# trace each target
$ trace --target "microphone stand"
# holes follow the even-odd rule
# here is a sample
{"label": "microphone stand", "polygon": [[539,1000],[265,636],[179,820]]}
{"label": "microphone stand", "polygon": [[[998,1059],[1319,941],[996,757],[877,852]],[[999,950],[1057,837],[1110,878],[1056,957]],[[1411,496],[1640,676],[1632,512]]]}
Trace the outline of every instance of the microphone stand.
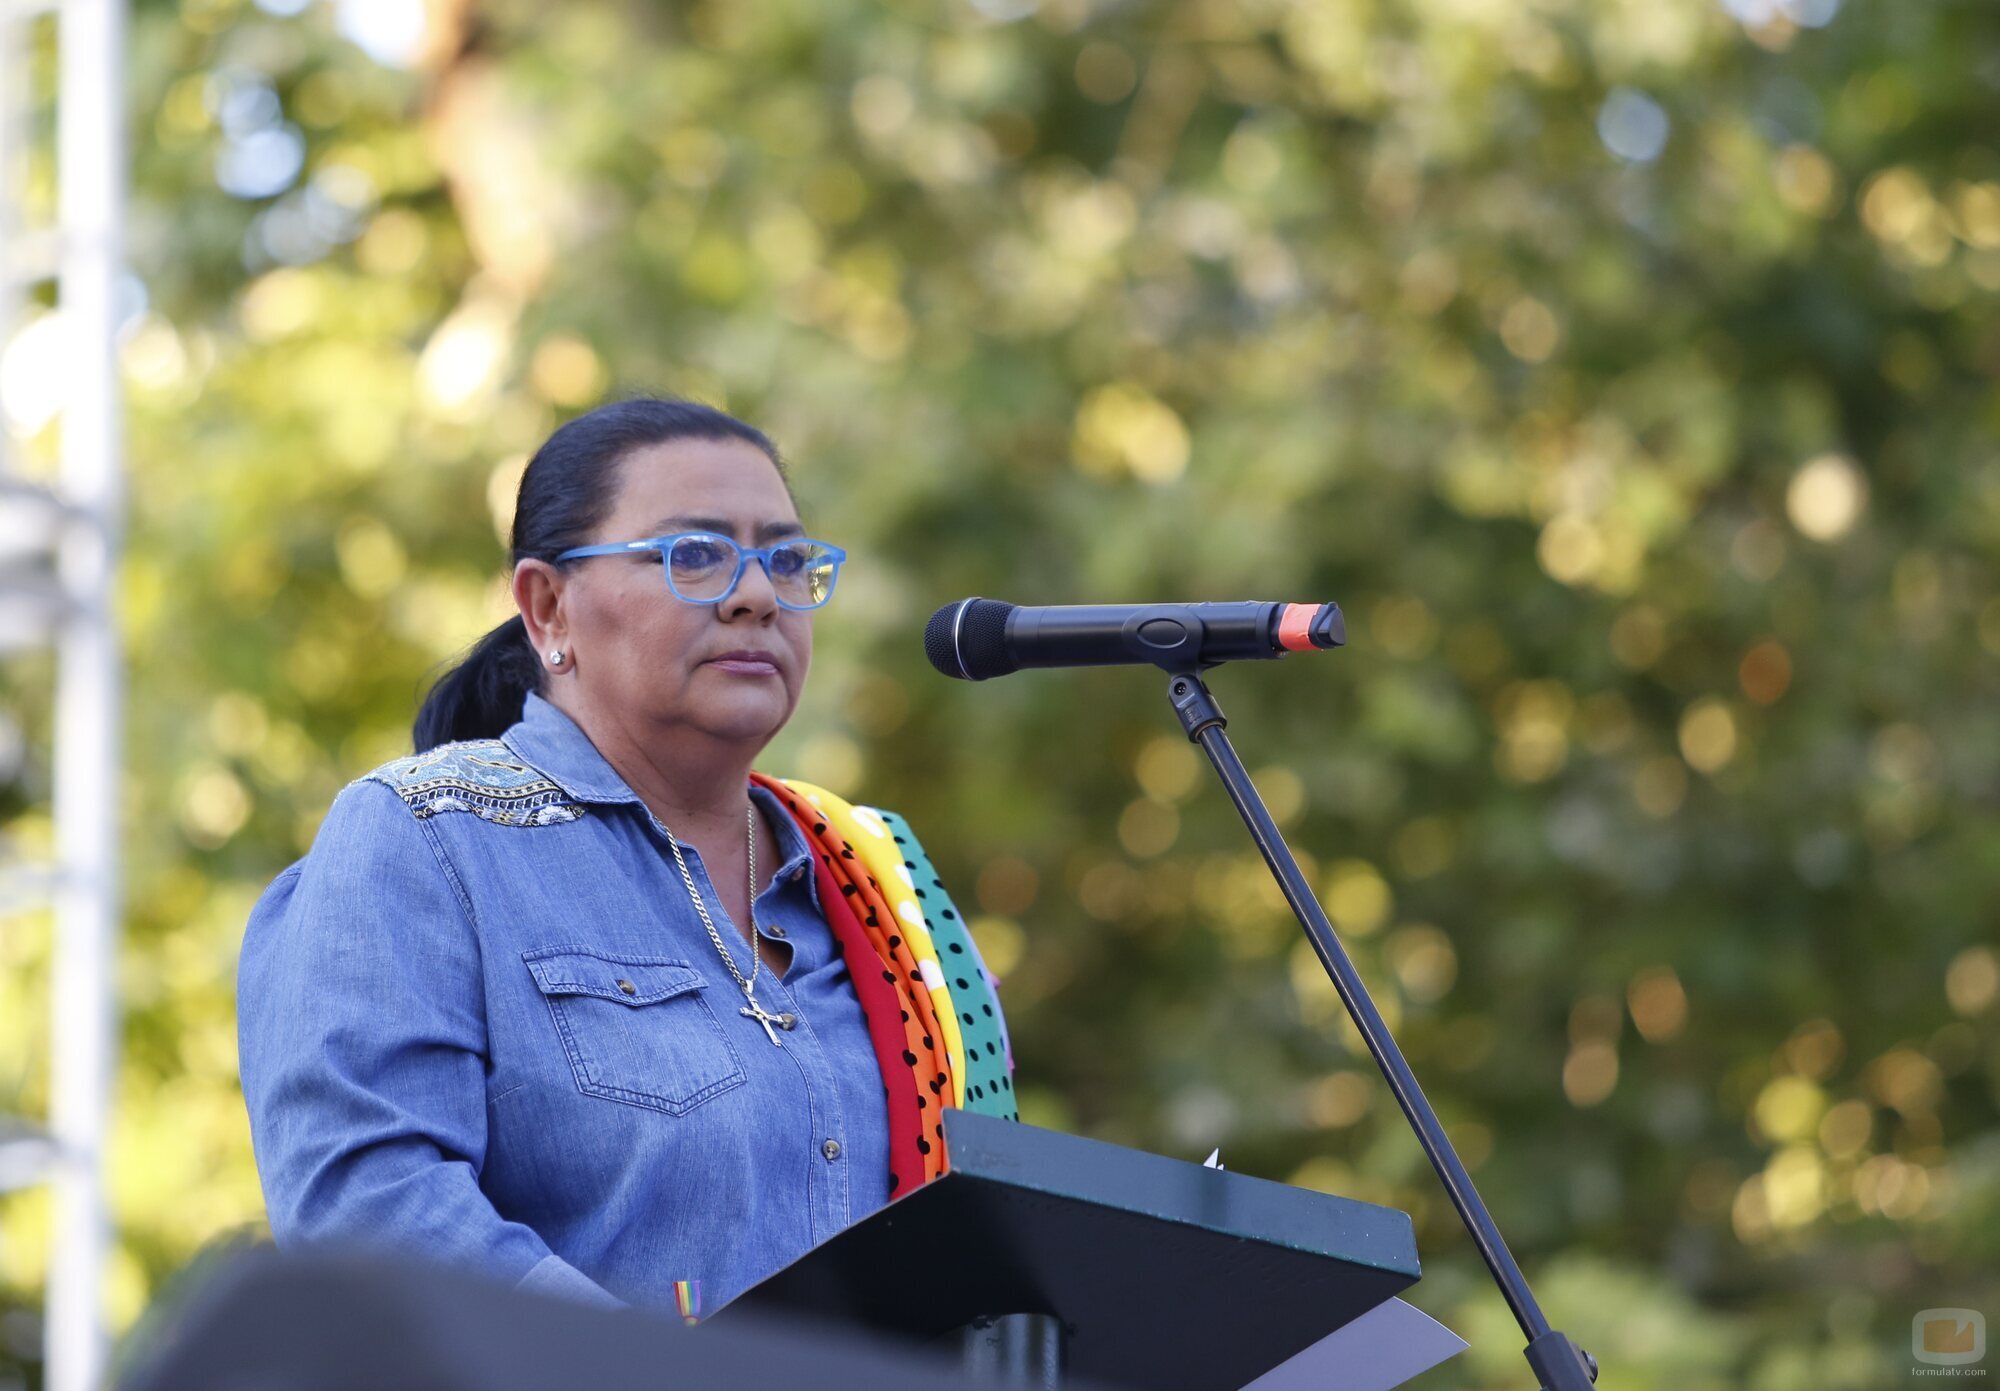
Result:
{"label": "microphone stand", "polygon": [[1551,1328],[1441,1124],[1225,734],[1226,720],[1199,674],[1198,648],[1199,623],[1186,646],[1174,658],[1156,662],[1169,672],[1168,697],[1191,741],[1201,744],[1211,760],[1430,1161],[1527,1340],[1525,1355],[1543,1391],[1590,1391],[1598,1373],[1596,1362],[1566,1335]]}

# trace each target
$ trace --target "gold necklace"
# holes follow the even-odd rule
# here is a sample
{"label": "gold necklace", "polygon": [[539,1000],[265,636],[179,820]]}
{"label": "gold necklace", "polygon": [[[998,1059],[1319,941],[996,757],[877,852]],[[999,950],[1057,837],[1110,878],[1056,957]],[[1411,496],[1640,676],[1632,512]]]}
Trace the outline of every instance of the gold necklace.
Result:
{"label": "gold necklace", "polygon": [[782,1047],[782,1040],[772,1028],[773,1023],[788,1027],[789,1016],[768,1013],[759,1003],[754,994],[756,979],[761,965],[754,914],[756,886],[754,832],[755,809],[753,804],[746,809],[752,966],[750,977],[746,980],[736,965],[717,930],[684,860],[671,829],[661,822],[688,892],[713,944],[730,972],[745,994],[748,1004],[738,1012],[759,1022],[772,1043]]}

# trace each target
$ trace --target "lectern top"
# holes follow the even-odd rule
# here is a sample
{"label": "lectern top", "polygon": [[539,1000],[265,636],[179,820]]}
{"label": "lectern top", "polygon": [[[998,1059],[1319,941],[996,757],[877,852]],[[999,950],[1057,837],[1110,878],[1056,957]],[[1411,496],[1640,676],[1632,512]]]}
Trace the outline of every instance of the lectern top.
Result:
{"label": "lectern top", "polygon": [[1021,1313],[1056,1314],[1069,1328],[1067,1373],[1081,1380],[1183,1391],[1232,1391],[1417,1281],[1420,1271],[1410,1218],[1396,1210],[950,1108],[944,1112],[950,1171],[854,1224],[736,1299],[730,1307],[799,1310],[925,1341],[946,1337],[981,1317]]}

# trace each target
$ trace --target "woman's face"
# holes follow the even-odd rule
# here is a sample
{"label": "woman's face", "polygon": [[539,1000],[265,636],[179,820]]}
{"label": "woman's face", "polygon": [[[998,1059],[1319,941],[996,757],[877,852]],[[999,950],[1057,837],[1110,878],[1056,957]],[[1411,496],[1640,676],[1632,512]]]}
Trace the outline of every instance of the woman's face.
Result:
{"label": "woman's face", "polygon": [[[583,709],[649,731],[676,726],[760,748],[788,721],[801,693],[811,659],[812,614],[779,606],[763,567],[752,559],[726,599],[705,603],[684,602],[668,589],[657,549],[628,556],[599,556],[572,563],[561,572],[558,608],[565,659],[559,667],[543,666],[558,687],[570,682]],[[634,450],[620,462],[615,505],[587,544],[615,543],[692,530],[724,533],[743,546],[762,546],[805,533],[774,462],[747,440],[681,439]],[[774,669],[752,671],[716,664],[716,657],[738,650],[765,654]]]}

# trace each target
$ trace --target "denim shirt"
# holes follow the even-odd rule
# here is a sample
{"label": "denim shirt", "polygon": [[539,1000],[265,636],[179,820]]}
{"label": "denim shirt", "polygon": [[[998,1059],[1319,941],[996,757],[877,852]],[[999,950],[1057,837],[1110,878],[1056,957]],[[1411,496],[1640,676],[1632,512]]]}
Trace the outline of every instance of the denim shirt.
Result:
{"label": "denim shirt", "polygon": [[[699,1280],[705,1314],[889,1200],[886,1089],[842,954],[822,915],[808,840],[769,790],[748,785],[781,846],[779,865],[760,868],[754,915],[764,938],[789,943],[794,955],[780,977],[764,966],[756,996],[768,1012],[796,1016],[776,1047],[744,1004],[691,902],[661,825],[565,713],[534,694],[501,740],[454,744],[382,766],[339,793],[308,854],[278,875],[251,913],[239,963],[240,1072],[272,1231],[280,1246],[359,1243],[476,1268],[506,1282],[593,1301],[674,1307],[675,1280]],[[724,911],[694,846],[680,841],[682,856],[740,970],[749,973],[750,947]]]}

